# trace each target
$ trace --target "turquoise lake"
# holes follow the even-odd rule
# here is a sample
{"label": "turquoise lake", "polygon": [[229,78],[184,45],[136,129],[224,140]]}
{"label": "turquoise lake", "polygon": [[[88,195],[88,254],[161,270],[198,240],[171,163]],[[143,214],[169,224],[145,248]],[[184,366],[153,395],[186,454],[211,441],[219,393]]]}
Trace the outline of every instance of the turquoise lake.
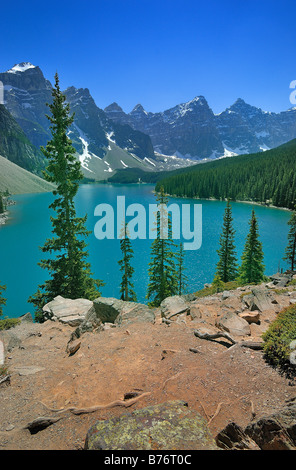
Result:
{"label": "turquoise lake", "polygon": [[[9,208],[9,222],[0,228],[1,261],[0,266],[0,281],[7,286],[5,294],[7,304],[3,310],[4,316],[17,317],[29,312],[34,313],[32,305],[27,302],[28,297],[36,292],[37,286],[48,278],[48,273],[37,265],[43,255],[39,248],[51,234],[50,212],[48,207],[53,199],[52,193],[34,194],[13,196],[17,204]],[[88,244],[89,259],[94,277],[104,280],[105,285],[102,289],[102,295],[106,297],[119,297],[119,286],[121,278],[118,261],[121,257],[120,244],[119,240],[98,240],[94,234],[94,227],[99,218],[93,214],[97,204],[107,203],[116,208],[117,196],[125,196],[127,205],[134,203],[143,204],[148,209],[149,204],[155,204],[155,197],[153,193],[154,185],[118,185],[98,184],[96,185],[82,185],[76,197],[76,208],[78,217],[88,214],[87,227],[91,232],[87,240]],[[249,228],[249,221],[252,209],[254,208],[259,222],[259,231],[265,257],[266,274],[271,275],[278,271],[278,267],[285,269],[287,265],[282,260],[287,242],[289,211],[264,207],[245,203],[232,203],[232,209],[236,239],[236,248],[239,262]],[[218,257],[217,252],[226,202],[207,201],[171,198],[170,203],[202,205],[202,244],[200,250],[185,250],[185,264],[188,281],[188,292],[193,292],[203,287],[204,283],[212,282]],[[134,284],[139,302],[146,302],[145,298],[148,282],[148,264],[150,260],[150,250],[151,240],[137,240],[132,241],[134,252],[133,266],[135,270]]]}

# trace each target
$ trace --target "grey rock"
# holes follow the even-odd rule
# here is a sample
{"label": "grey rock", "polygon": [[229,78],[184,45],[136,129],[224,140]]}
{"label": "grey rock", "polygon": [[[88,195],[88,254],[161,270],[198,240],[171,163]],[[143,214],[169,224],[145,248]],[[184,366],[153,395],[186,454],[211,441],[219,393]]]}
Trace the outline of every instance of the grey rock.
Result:
{"label": "grey rock", "polygon": [[89,300],[85,299],[75,299],[75,300],[63,298],[62,296],[56,296],[54,300],[45,305],[43,308],[45,319],[49,319],[54,321],[58,321],[62,323],[68,324],[70,326],[77,326],[83,322],[86,316],[93,307],[93,302]]}
{"label": "grey rock", "polygon": [[243,297],[244,302],[251,311],[259,310],[261,312],[268,310],[274,310],[275,306],[274,303],[274,299],[272,293],[267,288],[261,287],[255,287],[251,289],[252,293]]}
{"label": "grey rock", "polygon": [[29,312],[24,315],[20,317],[19,318],[21,322],[26,322],[33,323],[34,321],[32,316],[30,312]]}
{"label": "grey rock", "polygon": [[240,317],[234,312],[228,312],[219,317],[216,321],[216,326],[228,332],[233,335],[242,336],[246,336],[251,334],[250,326],[247,321]]}
{"label": "grey rock", "polygon": [[23,366],[15,367],[13,370],[21,376],[24,376],[33,375],[46,369],[44,367],[34,366],[25,366],[25,365]]}
{"label": "grey rock", "polygon": [[5,355],[4,344],[0,339],[0,366],[3,366],[5,362]]}
{"label": "grey rock", "polygon": [[190,307],[189,303],[185,301],[185,299],[181,296],[175,295],[177,296],[171,296],[163,300],[160,305],[161,312],[161,316],[166,319],[170,319],[175,316],[184,313],[189,312]]}

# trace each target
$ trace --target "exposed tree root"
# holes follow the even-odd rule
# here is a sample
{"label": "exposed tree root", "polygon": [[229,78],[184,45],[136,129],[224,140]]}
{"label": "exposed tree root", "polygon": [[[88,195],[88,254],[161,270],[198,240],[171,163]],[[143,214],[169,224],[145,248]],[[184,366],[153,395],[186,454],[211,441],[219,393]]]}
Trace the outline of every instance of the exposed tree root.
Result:
{"label": "exposed tree root", "polygon": [[211,341],[213,341],[216,339],[221,337],[226,339],[230,341],[232,344],[231,348],[235,346],[246,347],[255,350],[259,350],[263,349],[263,343],[260,342],[244,341],[239,342],[232,338],[227,332],[223,332],[223,331],[212,334],[207,333],[203,333],[197,330],[194,330],[194,335],[199,338]]}
{"label": "exposed tree root", "polygon": [[134,398],[127,400],[116,400],[110,403],[103,405],[95,405],[91,407],[82,408],[72,407],[58,409],[50,408],[46,405],[44,403],[40,402],[43,406],[49,410],[49,411],[57,413],[61,413],[69,411],[74,414],[77,415],[88,413],[91,413],[101,409],[107,409],[112,408],[118,406],[122,406],[126,408],[130,407],[131,406],[139,400],[145,396],[147,396],[151,394],[151,392],[146,392]]}

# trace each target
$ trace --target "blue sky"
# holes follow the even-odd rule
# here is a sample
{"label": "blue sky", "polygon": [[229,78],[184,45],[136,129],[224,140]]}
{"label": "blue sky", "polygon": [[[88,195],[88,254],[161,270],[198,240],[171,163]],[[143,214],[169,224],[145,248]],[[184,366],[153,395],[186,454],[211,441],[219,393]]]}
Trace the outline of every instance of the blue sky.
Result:
{"label": "blue sky", "polygon": [[72,85],[89,89],[98,106],[103,108],[114,101],[118,102],[127,113],[139,102],[148,111],[161,111],[203,94],[216,114],[229,106],[239,97],[249,103],[265,110],[279,112],[291,108],[289,84],[296,79],[296,43],[295,34],[296,0],[179,0],[109,0],[83,1],[53,0],[49,2],[29,0],[25,1],[14,0],[1,5],[0,27],[2,40],[0,62],[0,70],[5,71],[17,63],[27,60],[40,67],[51,82],[57,69],[63,89]]}

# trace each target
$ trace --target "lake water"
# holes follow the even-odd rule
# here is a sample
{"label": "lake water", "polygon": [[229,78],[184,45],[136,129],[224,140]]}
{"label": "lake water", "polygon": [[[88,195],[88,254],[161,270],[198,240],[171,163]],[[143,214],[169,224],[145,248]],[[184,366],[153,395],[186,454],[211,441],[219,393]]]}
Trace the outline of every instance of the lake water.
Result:
{"label": "lake water", "polygon": [[[17,204],[10,207],[10,219],[8,224],[0,227],[1,262],[0,267],[0,282],[8,287],[5,293],[7,304],[3,310],[4,316],[17,317],[30,311],[33,315],[33,306],[27,302],[28,297],[36,292],[37,286],[48,279],[48,273],[37,265],[43,255],[39,248],[51,234],[51,226],[48,207],[53,197],[51,193],[44,194],[20,195],[13,197]],[[155,204],[154,185],[99,185],[82,185],[76,197],[76,208],[78,217],[88,214],[87,227],[92,233],[88,238],[89,260],[95,277],[103,280],[106,286],[102,288],[102,295],[108,297],[119,297],[119,286],[121,279],[118,262],[121,257],[119,240],[98,240],[94,234],[94,227],[99,218],[93,214],[97,204],[106,203],[116,207],[117,196],[125,196],[127,205],[134,203],[143,204],[148,209],[148,204]],[[236,247],[239,260],[241,256],[249,228],[249,221],[252,208],[255,208],[259,224],[259,231],[265,256],[264,260],[267,276],[277,272],[279,264],[284,270],[286,266],[282,259],[287,242],[288,227],[287,223],[291,212],[243,203],[232,203],[232,210],[236,235]],[[203,287],[204,283],[212,282],[218,257],[217,252],[226,202],[216,201],[202,201],[172,198],[170,202],[202,205],[202,244],[199,250],[185,251],[185,264],[188,281],[188,291],[193,292]],[[133,240],[134,257],[133,264],[135,270],[134,283],[139,302],[146,302],[145,298],[148,281],[148,264],[150,260],[150,250],[151,240]]]}

